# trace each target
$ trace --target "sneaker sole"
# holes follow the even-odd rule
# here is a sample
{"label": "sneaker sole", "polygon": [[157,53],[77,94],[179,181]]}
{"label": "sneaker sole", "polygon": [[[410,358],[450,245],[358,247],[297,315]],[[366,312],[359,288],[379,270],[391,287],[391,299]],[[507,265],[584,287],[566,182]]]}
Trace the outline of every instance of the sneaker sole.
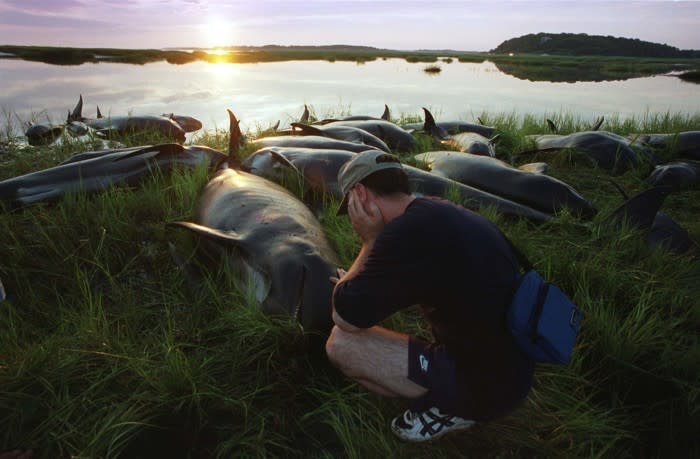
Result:
{"label": "sneaker sole", "polygon": [[438,439],[444,436],[449,434],[461,432],[465,430],[470,429],[476,423],[472,423],[472,424],[446,429],[430,437],[422,438],[406,437],[392,428],[392,433],[401,439],[407,441],[415,443],[421,443],[430,442]]}

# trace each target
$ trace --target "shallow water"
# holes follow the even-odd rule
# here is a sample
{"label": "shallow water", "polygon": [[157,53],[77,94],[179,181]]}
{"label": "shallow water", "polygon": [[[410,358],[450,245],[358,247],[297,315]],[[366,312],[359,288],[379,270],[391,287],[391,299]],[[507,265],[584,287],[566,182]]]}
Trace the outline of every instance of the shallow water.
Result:
{"label": "shallow water", "polygon": [[104,115],[177,113],[201,119],[205,128],[228,127],[226,109],[231,108],[241,120],[243,129],[259,126],[265,127],[279,120],[285,125],[299,117],[305,103],[312,105],[317,116],[324,116],[341,111],[380,116],[386,103],[394,115],[407,114],[422,115],[421,106],[429,107],[439,120],[460,119],[473,122],[480,113],[572,114],[592,121],[599,116],[639,117],[647,113],[697,113],[700,109],[700,86],[667,75],[606,82],[553,83],[521,80],[501,72],[491,63],[439,63],[443,71],[434,76],[423,72],[424,63],[409,63],[401,59],[378,60],[361,64],[353,62],[295,61],[253,64],[212,64],[199,62],[176,66],[164,62],[142,65],[104,63],[62,66],[11,59],[0,59],[0,111],[0,121],[12,117],[13,124],[33,118],[61,123],[82,93],[85,103],[84,116],[95,116],[97,104]]}

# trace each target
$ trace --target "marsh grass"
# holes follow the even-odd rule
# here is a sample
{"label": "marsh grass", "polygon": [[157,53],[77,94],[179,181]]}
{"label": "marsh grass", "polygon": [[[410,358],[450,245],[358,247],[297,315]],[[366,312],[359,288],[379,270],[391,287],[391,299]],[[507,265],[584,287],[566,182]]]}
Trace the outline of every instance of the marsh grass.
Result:
{"label": "marsh grass", "polygon": [[[483,122],[499,129],[498,157],[516,164],[542,159],[550,164],[549,174],[568,182],[596,205],[599,215],[584,225],[566,212],[544,225],[505,219],[491,210],[484,211],[550,280],[561,286],[584,311],[584,321],[573,359],[568,366],[539,365],[534,389],[523,406],[512,415],[426,446],[403,443],[393,437],[387,424],[406,407],[403,402],[374,396],[340,375],[325,360],[317,337],[303,334],[291,319],[265,316],[256,305],[252,291],[224,261],[204,267],[194,288],[169,254],[168,243],[173,241],[185,259],[194,257],[196,243],[188,233],[165,225],[170,221],[192,219],[198,196],[211,173],[204,168],[154,175],[136,188],[113,188],[97,195],[71,194],[56,203],[13,208],[0,203],[0,274],[9,298],[0,305],[0,450],[33,446],[38,457],[460,457],[692,457],[700,454],[697,436],[700,426],[700,350],[697,332],[700,321],[700,263],[695,259],[647,249],[638,230],[609,226],[606,219],[622,202],[607,173],[565,155],[522,156],[526,135],[548,132],[546,117],[554,119],[563,133],[586,129],[593,120],[558,113],[541,116],[482,113]],[[12,150],[2,157],[1,179],[53,165],[88,146],[67,143],[58,146]],[[611,116],[602,129],[620,133],[700,130],[700,115],[664,114],[622,120]],[[334,215],[338,203],[325,196],[319,217],[345,268],[351,263],[361,243],[345,218]],[[667,198],[663,209],[698,239],[700,233],[700,190],[687,190]],[[413,307],[387,320],[387,326],[428,338],[431,332]],[[645,189],[648,170],[637,169],[615,177],[631,194]],[[226,151],[226,130],[198,134],[193,141]],[[421,151],[436,147],[430,138],[417,133]],[[299,179],[290,186],[299,197],[308,198]],[[401,114],[402,121],[416,115]]]}

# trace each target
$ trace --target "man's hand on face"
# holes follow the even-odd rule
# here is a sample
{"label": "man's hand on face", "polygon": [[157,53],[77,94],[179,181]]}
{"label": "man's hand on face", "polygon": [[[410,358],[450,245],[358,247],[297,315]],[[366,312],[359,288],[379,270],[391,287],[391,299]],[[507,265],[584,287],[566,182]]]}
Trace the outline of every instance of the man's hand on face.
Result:
{"label": "man's hand on face", "polygon": [[[372,244],[383,228],[384,224],[383,217],[379,208],[372,200],[367,199],[368,197],[366,189],[358,190],[356,188],[350,191],[348,205],[348,214],[353,228],[358,234],[365,244]],[[364,204],[361,195],[365,197],[366,204]]]}

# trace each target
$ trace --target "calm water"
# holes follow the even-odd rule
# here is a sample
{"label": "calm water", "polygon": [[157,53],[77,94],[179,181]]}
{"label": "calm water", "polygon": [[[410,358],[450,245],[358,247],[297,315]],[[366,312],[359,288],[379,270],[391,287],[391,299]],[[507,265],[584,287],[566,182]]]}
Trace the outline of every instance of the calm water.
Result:
{"label": "calm water", "polygon": [[75,66],[57,66],[18,60],[0,59],[0,119],[12,118],[26,120],[34,116],[43,121],[62,122],[82,92],[85,101],[84,116],[94,116],[97,104],[105,115],[177,113],[194,116],[202,121],[207,129],[227,126],[226,108],[232,109],[242,121],[243,127],[266,126],[280,119],[284,125],[300,117],[305,103],[312,105],[317,115],[322,116],[342,110],[358,114],[381,115],[384,103],[388,104],[394,116],[404,113],[422,115],[421,107],[426,106],[440,119],[461,119],[472,122],[480,113],[555,114],[562,112],[593,119],[601,115],[625,118],[651,113],[696,113],[700,111],[700,86],[667,76],[660,76],[608,82],[552,83],[520,80],[501,72],[491,63],[441,63],[442,72],[434,77],[422,71],[426,64],[412,64],[399,59],[379,60],[362,64],[351,62],[299,61],[256,64],[220,64],[194,63],[178,66],[162,62],[142,66],[104,63]]}

